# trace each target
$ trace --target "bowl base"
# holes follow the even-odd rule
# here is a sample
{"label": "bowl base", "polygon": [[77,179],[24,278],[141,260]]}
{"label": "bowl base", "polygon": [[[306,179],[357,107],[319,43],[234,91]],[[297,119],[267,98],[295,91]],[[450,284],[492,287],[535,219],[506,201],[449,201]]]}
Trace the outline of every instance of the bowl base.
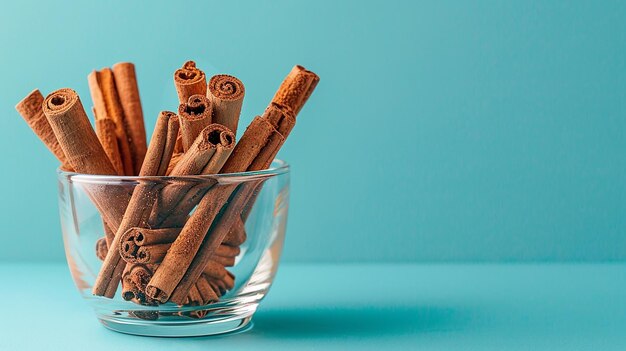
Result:
{"label": "bowl base", "polygon": [[248,316],[239,318],[233,318],[218,320],[203,320],[191,321],[184,323],[174,323],[147,321],[135,320],[137,321],[130,321],[126,319],[118,319],[114,317],[103,316],[99,316],[100,322],[107,328],[117,332],[134,335],[165,337],[181,337],[206,336],[247,331],[251,329],[253,324],[251,322],[252,316]]}

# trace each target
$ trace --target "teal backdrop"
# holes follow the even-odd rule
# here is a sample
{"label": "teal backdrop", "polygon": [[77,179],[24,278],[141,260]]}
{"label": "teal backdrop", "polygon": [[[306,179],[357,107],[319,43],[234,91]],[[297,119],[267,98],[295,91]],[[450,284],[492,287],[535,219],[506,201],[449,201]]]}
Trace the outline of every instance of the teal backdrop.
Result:
{"label": "teal backdrop", "polygon": [[321,80],[280,156],[292,164],[292,196],[284,260],[291,261],[606,261],[626,259],[626,3],[607,1],[385,1],[245,1],[160,2],[156,1],[54,2],[13,1],[5,3],[0,14],[0,145],[2,173],[0,184],[1,260],[63,260],[63,252],[57,208],[55,170],[57,163],[14,111],[14,104],[35,87],[46,93],[65,86],[77,89],[86,106],[91,106],[86,77],[89,71],[123,61],[135,62],[149,132],[160,109],[175,109],[176,97],[171,73],[189,58],[210,74],[229,73],[240,77],[247,87],[241,126],[263,111],[278,85],[294,64],[301,64],[321,75]]}

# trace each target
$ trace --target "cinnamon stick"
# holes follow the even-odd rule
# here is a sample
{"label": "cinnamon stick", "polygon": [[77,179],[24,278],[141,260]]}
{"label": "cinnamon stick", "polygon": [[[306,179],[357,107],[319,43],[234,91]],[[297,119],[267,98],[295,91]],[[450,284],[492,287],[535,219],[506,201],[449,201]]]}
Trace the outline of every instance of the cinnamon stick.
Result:
{"label": "cinnamon stick", "polygon": [[173,242],[180,232],[182,228],[163,228],[157,229],[133,227],[126,231],[121,238],[122,242],[134,242],[138,246],[144,246],[168,243]]}
{"label": "cinnamon stick", "polygon": [[156,301],[152,300],[144,294],[145,286],[153,273],[154,267],[153,265],[136,264],[131,264],[126,266],[124,271],[122,280],[123,282],[123,291],[122,295],[123,299],[136,302],[143,305],[155,305]]}
{"label": "cinnamon stick", "polygon": [[[210,215],[212,211],[206,211],[199,206],[189,219],[183,230],[189,229],[191,236],[207,238],[196,251],[195,257],[169,297],[170,301],[180,304],[184,301],[188,290],[200,276],[204,268],[214,255],[216,249],[226,236],[245,208],[249,208],[248,202],[253,201],[262,181],[243,183],[222,210],[222,214],[215,223],[206,223],[202,226],[194,227],[191,220],[194,216],[200,217],[208,215],[208,220],[212,222],[216,217]],[[285,139],[272,124],[273,119],[256,117],[248,128],[235,148],[231,156],[222,169],[221,173],[239,172],[254,167],[259,167],[271,164],[271,158],[275,156]],[[295,116],[299,112],[319,81],[319,77],[312,72],[306,70],[300,66],[296,66],[281,85],[272,102],[287,109]],[[158,299],[162,301],[168,295],[166,291],[158,290],[152,291],[160,295]],[[212,232],[208,234],[194,233],[210,228]],[[217,208],[227,203],[216,199]],[[173,276],[168,283],[178,280],[178,276]],[[209,196],[207,192],[201,203]],[[147,288],[154,282],[154,276]],[[178,275],[181,269],[173,274]],[[267,149],[261,152],[263,148]]]}
{"label": "cinnamon stick", "polygon": [[[60,89],[46,96],[43,105],[43,111],[70,165],[76,172],[88,174],[111,175],[116,175],[116,171],[106,155],[89,121],[78,95],[72,89]],[[90,188],[97,206],[101,212],[105,220],[111,227],[116,228],[119,224],[122,217],[124,205],[128,203],[129,193],[120,187],[94,186]]]}
{"label": "cinnamon stick", "polygon": [[212,103],[214,112],[213,119],[213,123],[218,123],[224,125],[236,134],[239,119],[245,92],[244,85],[240,80],[233,76],[222,74],[213,76],[208,83],[207,97]]}
{"label": "cinnamon stick", "polygon": [[125,242],[120,248],[121,257],[128,263],[134,263],[155,264],[160,263],[170,247],[171,243],[148,245],[139,246],[131,242]]}
{"label": "cinnamon stick", "polygon": [[198,289],[197,284],[194,284],[191,288],[188,294],[189,300],[189,305],[196,306],[201,305],[202,301],[202,297]]}
{"label": "cinnamon stick", "polygon": [[105,68],[100,71],[93,71],[88,77],[89,87],[94,105],[97,119],[107,118],[112,120],[115,124],[115,131],[124,172],[125,175],[135,175],[134,171],[128,139],[126,132],[124,112],[120,100],[117,90],[113,73],[109,68]]}
{"label": "cinnamon stick", "polygon": [[223,244],[233,246],[238,246],[242,244],[246,241],[247,237],[244,222],[242,218],[244,216],[239,216],[234,222],[228,233],[224,239]]}
{"label": "cinnamon stick", "polygon": [[55,156],[61,162],[61,168],[68,171],[72,170],[64,153],[43,111],[42,105],[44,100],[44,98],[39,90],[35,89],[30,93],[15,106],[16,109],[29,126],[44,144]]}
{"label": "cinnamon stick", "polygon": [[112,69],[118,93],[124,114],[125,120],[126,133],[129,139],[130,152],[133,165],[133,174],[139,174],[147,149],[145,128],[142,107],[139,94],[134,64],[127,62],[123,62],[113,65]]}
{"label": "cinnamon stick", "polygon": [[[174,153],[172,157],[166,173],[167,175],[171,175],[172,170],[173,170],[180,160],[184,154],[185,153],[180,152],[178,153]],[[181,150],[182,148],[182,140],[181,142]],[[183,139],[178,139],[181,140]]]}
{"label": "cinnamon stick", "polygon": [[202,300],[201,303],[203,305],[209,304],[207,303],[218,301],[219,297],[212,287],[210,285],[207,280],[205,276],[201,276],[196,285],[200,294]]}
{"label": "cinnamon stick", "polygon": [[[233,185],[215,186],[205,195],[183,228],[179,236],[170,249],[163,262],[151,280],[146,291],[148,295],[162,302],[169,300],[180,305],[184,300],[190,287],[195,283],[208,263],[214,255],[215,251],[228,233],[230,227],[241,213],[242,209],[250,198],[258,182],[247,182],[239,186]],[[166,266],[166,261],[173,251],[176,242],[180,242],[180,254],[170,256],[174,259],[186,252],[190,255],[194,255],[191,260],[187,257],[182,258],[176,267],[172,267],[172,262]],[[217,214],[224,206],[221,216],[217,217],[217,222],[213,223]],[[207,234],[208,229],[212,228],[211,232]]]}
{"label": "cinnamon stick", "polygon": [[116,124],[111,118],[100,118],[96,117],[95,122],[95,130],[104,150],[116,171],[117,175],[124,175],[125,173],[121,155],[119,149],[118,141],[116,133]]}
{"label": "cinnamon stick", "polygon": [[203,95],[193,95],[184,103],[179,105],[178,113],[180,118],[182,144],[184,152],[187,152],[197,137],[203,129],[210,125],[212,121],[213,107],[210,101]]}
{"label": "cinnamon stick", "polygon": [[294,115],[298,114],[312,93],[319,81],[319,77],[314,73],[305,69],[305,68],[296,64],[282,83],[272,100],[272,103],[282,106],[290,110]]}
{"label": "cinnamon stick", "polygon": [[[113,297],[126,263],[121,258],[119,254],[122,236],[129,228],[146,226],[150,211],[160,189],[159,183],[145,181],[136,186],[116,233],[113,243],[109,250],[94,284],[92,291],[94,295]],[[178,130],[178,119],[174,113],[167,111],[160,113],[143,165],[139,176],[146,176],[163,175],[166,169],[172,154]]]}
{"label": "cinnamon stick", "polygon": [[232,267],[235,265],[235,261],[236,261],[235,257],[229,257],[216,255],[215,253],[211,255],[211,260],[212,260],[216,262],[225,267]]}
{"label": "cinnamon stick", "polygon": [[227,257],[231,257],[233,258],[239,255],[241,251],[239,247],[235,247],[226,245],[221,245],[216,249],[215,254],[216,256]]}
{"label": "cinnamon stick", "polygon": [[[235,136],[228,128],[218,124],[211,124],[202,131],[188,151],[183,155],[169,175],[173,176],[196,175],[217,173],[229,156],[235,146]],[[150,222],[152,226],[176,226],[182,223],[175,223],[171,219],[176,217],[186,216],[197,203],[192,197],[204,191],[213,184],[204,180],[198,185],[191,181],[183,181],[181,182],[173,182],[164,189],[157,205],[154,209]],[[184,197],[189,194],[189,198]]]}
{"label": "cinnamon stick", "polygon": [[174,80],[179,99],[180,104],[186,103],[191,96],[197,94],[205,96],[207,91],[207,86],[205,73],[196,67],[195,61],[186,61],[181,68],[175,71],[174,76]]}
{"label": "cinnamon stick", "polygon": [[275,103],[270,103],[270,104],[263,113],[262,117],[267,119],[282,136],[286,139],[295,125],[296,121],[295,116],[290,110],[279,105]]}
{"label": "cinnamon stick", "polygon": [[213,261],[209,261],[207,265],[205,267],[202,274],[213,278],[219,279],[226,275],[227,273],[225,266],[217,262]]}
{"label": "cinnamon stick", "polygon": [[[146,295],[163,303],[167,302],[179,282],[194,258],[212,222],[222,207],[218,205],[226,202],[234,190],[234,185],[214,186],[202,199],[194,212],[189,218],[178,237],[172,245],[146,288]],[[182,304],[194,280],[179,297],[176,303]],[[218,238],[219,242],[213,240],[212,249],[215,250],[222,240],[223,236]],[[208,262],[204,262],[203,269]],[[199,274],[194,278],[197,280]]]}
{"label": "cinnamon stick", "polygon": [[[247,128],[243,135],[235,147],[230,158],[226,162],[219,173],[232,173],[246,171],[248,168],[266,146],[270,140],[278,141],[281,146],[285,139],[280,135],[267,119],[257,116]],[[274,143],[268,145],[273,151],[275,147]],[[267,151],[262,154],[267,154]]]}

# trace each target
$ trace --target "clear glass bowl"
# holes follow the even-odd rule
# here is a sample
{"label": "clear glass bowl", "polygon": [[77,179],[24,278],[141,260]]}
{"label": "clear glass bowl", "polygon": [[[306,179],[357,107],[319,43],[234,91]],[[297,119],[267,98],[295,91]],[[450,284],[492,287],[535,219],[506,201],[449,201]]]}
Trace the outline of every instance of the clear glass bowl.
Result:
{"label": "clear glass bowl", "polygon": [[[219,334],[243,329],[248,326],[259,303],[269,290],[278,266],[284,240],[289,198],[289,166],[282,161],[276,159],[269,170],[220,175],[177,177],[137,177],[95,176],[58,171],[60,216],[67,260],[74,281],[81,294],[94,310],[98,318],[107,328],[124,333],[155,336],[191,336]],[[158,305],[145,305],[125,300],[122,296],[122,284],[119,285],[113,299],[92,295],[92,287],[102,264],[96,253],[96,246],[99,240],[105,236],[103,218],[92,200],[95,194],[109,194],[130,193],[140,184],[151,184],[161,192],[168,188],[194,189],[203,191],[216,187],[250,185],[259,191],[241,216],[245,226],[246,239],[239,247],[233,266],[225,268],[235,277],[233,287],[223,293],[219,300],[205,305],[187,305],[179,306],[170,302]]]}

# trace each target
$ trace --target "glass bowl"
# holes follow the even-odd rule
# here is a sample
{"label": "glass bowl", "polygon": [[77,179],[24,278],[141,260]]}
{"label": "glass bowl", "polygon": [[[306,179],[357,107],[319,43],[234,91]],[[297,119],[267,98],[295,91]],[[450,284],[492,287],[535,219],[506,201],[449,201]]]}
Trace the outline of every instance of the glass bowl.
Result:
{"label": "glass bowl", "polygon": [[[162,177],[98,176],[58,171],[60,217],[67,260],[75,284],[83,297],[94,310],[98,319],[106,327],[123,333],[154,336],[194,336],[219,334],[241,330],[249,326],[253,314],[270,288],[278,266],[284,240],[289,198],[289,166],[283,161],[275,160],[270,169],[262,171],[200,176]],[[218,298],[205,296],[202,289],[191,292],[199,283],[194,284],[182,305],[171,302],[159,303],[145,295],[145,287],[168,251],[168,241],[146,259],[138,254],[137,246],[122,244],[121,252],[131,246],[129,262],[123,261],[126,267],[113,298],[93,295],[92,290],[102,265],[102,259],[107,250],[107,231],[111,241],[115,234],[106,221],[112,213],[123,213],[128,201],[105,201],[106,207],[98,200],[129,196],[141,186],[150,186],[156,197],[142,229],[135,230],[150,237],[151,230],[166,228],[175,232],[198,207],[196,202],[214,195],[216,189],[236,189],[225,203],[213,204],[222,208],[213,223],[227,214],[230,203],[245,202],[245,206],[237,208],[235,219],[228,221],[229,231],[221,246],[211,255],[211,263],[220,265],[218,274],[201,274]],[[161,211],[164,205],[159,203],[167,193],[182,194],[179,202],[171,206],[188,205],[184,216],[180,217],[180,211]],[[213,224],[208,231],[203,243],[212,236]],[[244,189],[248,189],[247,197],[243,200]],[[206,248],[200,246],[197,256]],[[222,266],[227,272],[228,278],[223,275]],[[166,241],[176,240],[175,235]],[[135,272],[148,272],[142,275]],[[175,219],[174,212],[180,219]]]}

